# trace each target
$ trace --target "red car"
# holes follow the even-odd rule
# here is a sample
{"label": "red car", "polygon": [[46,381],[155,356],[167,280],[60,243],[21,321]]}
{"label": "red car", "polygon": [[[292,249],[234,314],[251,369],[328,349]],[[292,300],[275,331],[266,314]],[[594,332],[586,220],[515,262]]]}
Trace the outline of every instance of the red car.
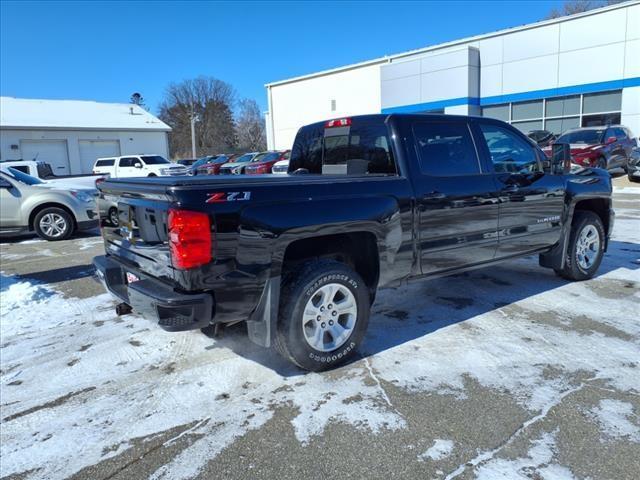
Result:
{"label": "red car", "polygon": [[[568,131],[556,139],[554,143],[569,143],[573,163],[586,167],[595,167],[606,169],[622,168],[626,170],[632,149],[636,146],[636,142],[631,133],[626,127],[617,125],[610,126],[586,127]],[[543,149],[547,156],[551,156],[551,146]]]}
{"label": "red car", "polygon": [[290,155],[290,150],[286,150],[284,151],[278,151],[264,152],[259,159],[256,160],[246,167],[244,173],[249,175],[256,174],[270,174],[274,164],[279,161],[288,159]]}
{"label": "red car", "polygon": [[237,154],[225,155],[224,154],[219,156],[214,160],[198,168],[198,174],[214,175],[218,175],[221,167],[227,163],[234,162],[238,156]]}

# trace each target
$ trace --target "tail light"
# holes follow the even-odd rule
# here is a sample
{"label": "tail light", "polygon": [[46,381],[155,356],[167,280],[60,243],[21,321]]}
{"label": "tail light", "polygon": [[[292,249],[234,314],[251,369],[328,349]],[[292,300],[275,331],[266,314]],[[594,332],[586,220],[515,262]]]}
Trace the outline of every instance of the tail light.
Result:
{"label": "tail light", "polygon": [[351,118],[344,118],[340,119],[336,119],[330,120],[325,123],[325,128],[329,128],[340,127],[351,126],[352,122]]}
{"label": "tail light", "polygon": [[212,248],[212,234],[210,221],[208,215],[204,213],[178,209],[170,209],[168,216],[168,225],[169,243],[172,260],[174,267],[180,269],[188,269],[200,266],[209,263],[212,258],[211,250]]}

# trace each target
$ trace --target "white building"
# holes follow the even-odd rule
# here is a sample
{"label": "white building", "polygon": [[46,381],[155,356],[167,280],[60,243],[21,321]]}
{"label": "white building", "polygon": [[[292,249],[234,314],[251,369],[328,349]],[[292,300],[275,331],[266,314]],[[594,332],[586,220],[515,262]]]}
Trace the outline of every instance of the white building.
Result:
{"label": "white building", "polygon": [[326,119],[361,114],[401,112],[436,112],[490,116],[508,121],[522,130],[545,129],[558,133],[574,127],[620,122],[630,128],[635,135],[640,135],[640,1],[631,1],[574,15],[486,34],[277,82],[266,84],[268,98],[267,131],[269,148],[291,148],[297,129],[303,125]]}
{"label": "white building", "polygon": [[0,97],[0,161],[36,159],[52,164],[53,172],[60,175],[90,173],[97,157],[133,154],[158,154],[168,158],[168,134],[170,127],[137,105],[125,104],[101,103],[90,101],[21,99],[9,97]]}

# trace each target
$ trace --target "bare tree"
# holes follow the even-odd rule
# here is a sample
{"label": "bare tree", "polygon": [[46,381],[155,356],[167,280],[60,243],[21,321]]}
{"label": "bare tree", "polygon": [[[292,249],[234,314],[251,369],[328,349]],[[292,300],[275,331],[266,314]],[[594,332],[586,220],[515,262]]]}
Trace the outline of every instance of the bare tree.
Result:
{"label": "bare tree", "polygon": [[569,0],[564,3],[562,9],[552,9],[546,18],[548,19],[557,18],[578,13],[580,13],[605,6],[620,3],[625,0]]}
{"label": "bare tree", "polygon": [[266,145],[265,122],[260,110],[259,106],[255,100],[251,99],[244,99],[239,102],[239,109],[236,123],[236,127],[238,146],[245,150],[253,151],[266,149]]}
{"label": "bare tree", "polygon": [[235,145],[235,135],[232,111],[235,100],[235,92],[232,86],[225,82],[212,77],[202,76],[196,78],[170,84],[166,90],[165,97],[160,106],[159,118],[173,128],[169,138],[170,153],[172,157],[190,155],[191,149],[191,117],[195,116],[197,120],[195,125],[196,149],[198,155],[212,154],[232,150]]}

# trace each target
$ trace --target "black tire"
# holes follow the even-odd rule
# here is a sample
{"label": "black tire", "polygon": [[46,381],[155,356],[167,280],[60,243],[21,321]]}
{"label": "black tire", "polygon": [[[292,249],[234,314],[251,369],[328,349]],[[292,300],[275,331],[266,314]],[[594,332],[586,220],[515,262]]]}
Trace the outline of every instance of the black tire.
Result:
{"label": "black tire", "polygon": [[116,207],[111,207],[108,212],[108,220],[112,227],[118,227],[119,225],[118,211]]}
{"label": "black tire", "polygon": [[[368,287],[359,275],[345,264],[332,260],[321,259],[308,262],[289,274],[283,284],[275,345],[280,354],[301,368],[312,371],[321,371],[333,368],[344,363],[353,357],[362,341],[368,325],[370,310],[370,297]],[[330,284],[337,284],[346,288],[351,294],[357,308],[356,314],[352,316],[355,322],[348,337],[333,350],[324,351],[314,348],[305,337],[304,331],[312,322],[303,327],[303,313],[309,302],[318,295],[319,289]],[[336,325],[343,320],[343,314],[333,317],[327,308],[326,316],[327,324],[333,318],[337,318]],[[322,339],[331,338],[331,332],[322,334]],[[335,295],[343,295],[339,292]],[[331,302],[339,296],[335,296]],[[314,327],[319,328],[320,324]]]}
{"label": "black tire", "polygon": [[150,173],[149,175],[148,173],[148,177],[156,177],[158,176],[154,173]]}
{"label": "black tire", "polygon": [[[555,272],[563,278],[574,281],[581,281],[589,279],[593,277],[597,271],[601,263],[604,251],[603,250],[605,239],[605,231],[602,221],[598,215],[589,211],[575,211],[574,218],[572,224],[564,269],[560,270],[556,269]],[[588,268],[581,265],[578,256],[578,241],[582,232],[590,226],[595,227],[599,238],[597,253],[595,258]]]}
{"label": "black tire", "polygon": [[[75,225],[73,217],[66,211],[61,208],[55,207],[49,207],[40,211],[35,217],[33,227],[37,234],[42,238],[48,241],[56,241],[68,239],[73,233],[75,229]],[[56,225],[48,229],[47,225]]]}
{"label": "black tire", "polygon": [[607,163],[605,157],[601,156],[600,156],[597,161],[596,166],[598,168],[605,169],[606,171],[607,167]]}
{"label": "black tire", "polygon": [[630,173],[626,176],[628,176],[628,180],[631,182],[638,183],[640,183],[640,177],[635,177],[630,174]]}

